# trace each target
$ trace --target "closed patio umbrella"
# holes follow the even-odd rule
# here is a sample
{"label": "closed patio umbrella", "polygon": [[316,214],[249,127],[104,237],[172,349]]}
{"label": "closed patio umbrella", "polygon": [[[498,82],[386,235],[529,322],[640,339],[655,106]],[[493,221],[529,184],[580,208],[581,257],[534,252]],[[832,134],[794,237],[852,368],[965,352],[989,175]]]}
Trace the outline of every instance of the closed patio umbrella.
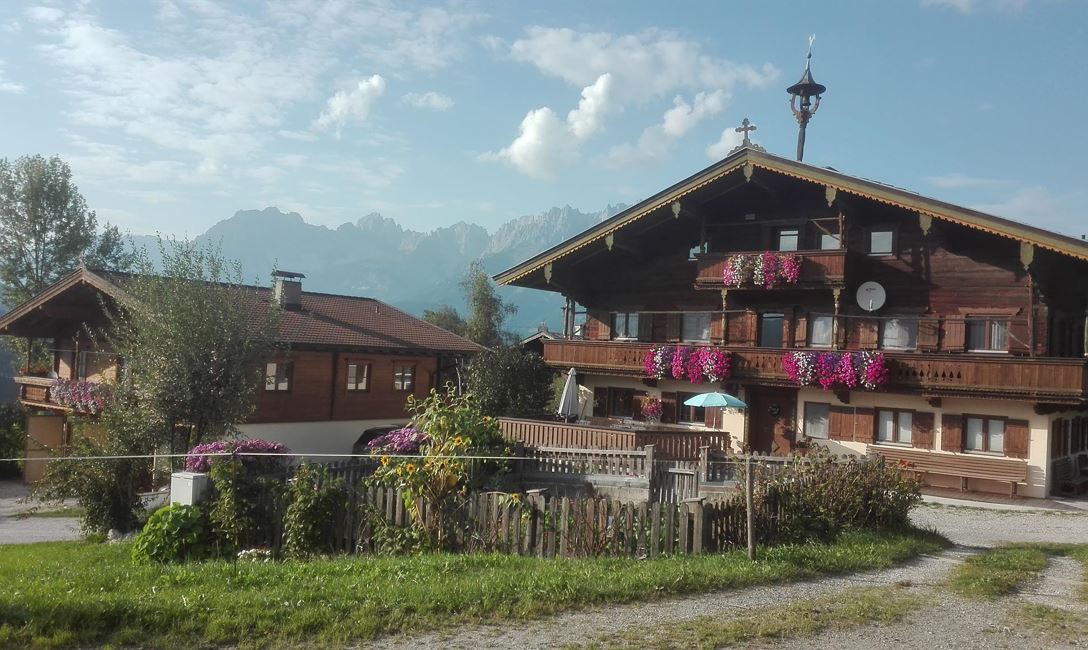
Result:
{"label": "closed patio umbrella", "polygon": [[558,409],[557,414],[566,419],[576,418],[580,413],[578,394],[578,387],[576,379],[576,370],[572,367],[568,372]]}
{"label": "closed patio umbrella", "polygon": [[696,395],[684,401],[684,405],[696,407],[717,407],[743,409],[748,407],[745,402],[734,396],[726,393],[718,392],[710,392]]}

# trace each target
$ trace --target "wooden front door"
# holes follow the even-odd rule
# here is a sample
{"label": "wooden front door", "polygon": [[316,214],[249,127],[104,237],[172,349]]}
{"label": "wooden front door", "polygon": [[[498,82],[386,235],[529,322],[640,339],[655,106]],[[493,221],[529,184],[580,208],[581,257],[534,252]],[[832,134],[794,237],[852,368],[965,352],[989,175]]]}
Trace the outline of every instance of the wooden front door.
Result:
{"label": "wooden front door", "polygon": [[795,436],[797,389],[751,387],[746,391],[748,407],[748,434],[749,446],[752,451],[780,455],[787,455],[793,452]]}

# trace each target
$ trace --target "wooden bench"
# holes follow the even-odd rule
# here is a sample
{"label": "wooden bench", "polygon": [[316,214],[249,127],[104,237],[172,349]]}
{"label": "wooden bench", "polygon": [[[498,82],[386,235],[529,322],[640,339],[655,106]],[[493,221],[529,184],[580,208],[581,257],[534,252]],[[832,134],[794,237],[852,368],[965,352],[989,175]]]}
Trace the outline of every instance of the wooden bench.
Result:
{"label": "wooden bench", "polygon": [[1054,486],[1063,494],[1071,495],[1078,494],[1088,486],[1088,475],[1083,472],[1074,461],[1074,457],[1065,457],[1055,461],[1052,466],[1054,474]]}
{"label": "wooden bench", "polygon": [[961,481],[960,487],[961,491],[966,491],[967,479],[971,478],[1010,483],[1010,495],[1015,496],[1018,483],[1025,483],[1027,479],[1027,463],[1023,460],[962,454],[951,454],[905,448],[899,448],[887,446],[869,445],[869,456],[882,457],[889,463],[899,464],[919,475],[924,483],[926,475],[932,474],[959,477]]}

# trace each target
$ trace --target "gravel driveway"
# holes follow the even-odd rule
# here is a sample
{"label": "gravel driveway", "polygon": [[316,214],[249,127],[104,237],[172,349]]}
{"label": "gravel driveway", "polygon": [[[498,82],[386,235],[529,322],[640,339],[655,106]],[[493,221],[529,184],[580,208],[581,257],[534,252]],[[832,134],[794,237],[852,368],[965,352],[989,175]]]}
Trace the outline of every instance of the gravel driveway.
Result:
{"label": "gravel driveway", "polygon": [[5,544],[30,543],[48,541],[74,540],[80,538],[79,522],[76,518],[26,517],[27,513],[43,506],[40,502],[29,500],[27,487],[20,481],[0,481],[0,545]]}
{"label": "gravel driveway", "polygon": [[1034,511],[999,511],[976,508],[926,505],[917,509],[911,516],[917,525],[936,529],[958,545],[954,548],[934,556],[926,556],[889,570],[796,583],[698,595],[657,602],[616,606],[568,613],[515,626],[470,626],[412,637],[387,637],[365,647],[385,649],[427,647],[473,650],[484,648],[523,650],[593,644],[604,636],[654,625],[658,621],[674,622],[707,615],[732,617],[750,610],[771,611],[783,604],[858,587],[910,584],[909,590],[923,595],[929,603],[893,625],[872,625],[776,643],[776,647],[854,649],[916,647],[961,648],[1000,647],[1019,648],[1082,648],[1088,646],[1088,639],[1074,646],[1068,640],[1040,639],[1009,620],[1020,602],[1033,602],[1060,606],[1075,601],[1081,578],[1077,564],[1055,559],[1038,583],[1017,596],[995,604],[966,601],[937,588],[955,565],[978,550],[1005,542],[1053,541],[1058,542],[1088,542],[1088,513],[1066,513]]}

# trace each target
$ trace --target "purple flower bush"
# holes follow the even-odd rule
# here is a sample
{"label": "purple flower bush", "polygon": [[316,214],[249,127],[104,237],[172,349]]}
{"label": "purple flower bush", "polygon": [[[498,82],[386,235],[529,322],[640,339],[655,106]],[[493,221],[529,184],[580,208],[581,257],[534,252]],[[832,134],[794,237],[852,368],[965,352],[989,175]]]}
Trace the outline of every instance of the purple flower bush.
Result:
{"label": "purple flower bush", "polygon": [[659,398],[651,397],[643,401],[641,409],[642,415],[647,419],[653,421],[658,421],[661,417],[663,413],[663,407],[662,402]]}
{"label": "purple flower bush", "polygon": [[425,433],[411,427],[406,427],[389,432],[369,442],[368,447],[374,452],[395,455],[413,455],[419,453],[422,446],[430,441],[430,437]]}
{"label": "purple flower bush", "polygon": [[862,352],[788,352],[783,358],[783,366],[789,380],[802,386],[819,384],[825,391],[837,387],[854,388],[860,386],[867,390],[877,390],[886,384],[890,378],[884,355],[879,352]]}
{"label": "purple flower bush", "polygon": [[[233,453],[254,453],[287,454],[291,451],[281,443],[262,439],[241,439],[223,440],[200,444],[193,447],[188,453],[185,460],[185,470],[193,472],[208,472],[216,461],[227,456],[215,456],[206,454]],[[257,471],[274,470],[283,466],[286,459],[264,456],[239,456],[245,468]]]}
{"label": "purple flower bush", "polygon": [[687,363],[691,353],[691,348],[682,346],[676,346],[673,351],[671,362],[671,376],[675,379],[683,379],[687,373]]}
{"label": "purple flower bush", "polygon": [[664,378],[671,369],[671,356],[668,345],[654,345],[647,353],[644,359],[644,371],[647,376],[658,379]]}
{"label": "purple flower bush", "polygon": [[71,408],[77,412],[93,414],[98,414],[108,407],[112,397],[112,392],[109,384],[87,381],[60,378],[56,380],[50,389],[51,400],[59,405]]}

